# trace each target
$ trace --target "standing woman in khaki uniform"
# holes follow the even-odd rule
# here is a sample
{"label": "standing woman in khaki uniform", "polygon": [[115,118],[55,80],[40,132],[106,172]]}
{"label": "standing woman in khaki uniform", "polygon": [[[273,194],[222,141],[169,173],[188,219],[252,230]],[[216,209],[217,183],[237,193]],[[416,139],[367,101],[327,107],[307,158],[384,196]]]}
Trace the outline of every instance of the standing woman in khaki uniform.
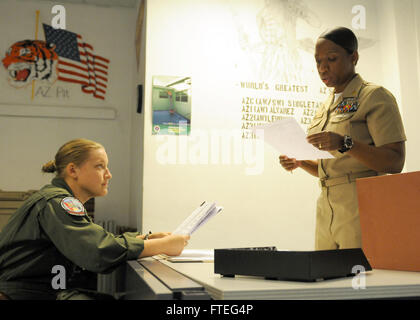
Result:
{"label": "standing woman in khaki uniform", "polygon": [[[84,139],[77,139],[64,144],[58,151],[54,159],[42,167],[43,172],[57,172],[57,176],[47,185],[27,199],[23,205],[15,212],[0,234],[0,298],[32,300],[37,299],[87,299],[104,298],[94,290],[95,284],[88,280],[93,278],[89,274],[107,272],[127,260],[164,253],[168,255],[179,255],[189,239],[189,235],[171,235],[167,233],[156,233],[145,236],[134,232],[128,232],[117,236],[108,232],[98,225],[93,223],[87,214],[83,204],[92,197],[105,196],[108,192],[108,183],[112,176],[108,168],[108,158],[103,146],[95,142]],[[55,289],[52,280],[55,276],[52,269],[59,266],[65,269],[65,288]]]}
{"label": "standing woman in khaki uniform", "polygon": [[357,39],[350,29],[340,27],[323,33],[317,40],[315,51],[315,58],[320,78],[326,86],[334,88],[333,92],[316,114],[308,129],[307,141],[318,149],[330,152],[335,158],[312,161],[298,161],[285,155],[280,155],[280,164],[288,171],[300,168],[319,178],[322,191],[317,203],[316,230],[315,246],[317,250],[353,248],[361,247],[361,237],[356,186],[355,182],[357,178],[373,176],[389,173],[400,173],[405,163],[405,133],[396,101],[392,94],[383,87],[365,81],[354,71],[359,57]]}

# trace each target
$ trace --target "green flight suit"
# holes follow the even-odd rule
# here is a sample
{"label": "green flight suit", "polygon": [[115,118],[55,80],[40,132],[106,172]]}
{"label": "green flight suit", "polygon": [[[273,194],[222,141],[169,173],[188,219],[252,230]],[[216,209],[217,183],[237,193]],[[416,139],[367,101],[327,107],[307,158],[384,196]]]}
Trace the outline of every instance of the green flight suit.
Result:
{"label": "green flight suit", "polygon": [[51,184],[47,185],[27,199],[23,205],[13,214],[8,223],[0,234],[0,291],[12,299],[53,299],[74,295],[53,288],[52,279],[57,275],[52,272],[54,266],[64,266],[66,277],[66,291],[75,292],[71,289],[83,287],[90,289],[84,282],[83,273],[103,273],[111,270],[126,260],[136,259],[144,249],[144,240],[135,237],[140,233],[127,233],[117,236],[105,230],[90,219],[85,212],[74,216],[64,209],[61,202],[65,198],[74,196],[69,186],[60,178],[54,178]]}

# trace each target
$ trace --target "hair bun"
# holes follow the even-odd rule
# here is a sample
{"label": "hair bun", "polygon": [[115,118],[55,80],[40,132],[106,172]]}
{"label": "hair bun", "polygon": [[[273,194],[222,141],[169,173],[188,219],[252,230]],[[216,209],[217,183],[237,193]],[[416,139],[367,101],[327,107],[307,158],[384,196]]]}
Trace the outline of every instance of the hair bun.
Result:
{"label": "hair bun", "polygon": [[52,173],[56,171],[57,169],[55,164],[55,160],[52,160],[48,162],[42,166],[42,170],[43,172]]}

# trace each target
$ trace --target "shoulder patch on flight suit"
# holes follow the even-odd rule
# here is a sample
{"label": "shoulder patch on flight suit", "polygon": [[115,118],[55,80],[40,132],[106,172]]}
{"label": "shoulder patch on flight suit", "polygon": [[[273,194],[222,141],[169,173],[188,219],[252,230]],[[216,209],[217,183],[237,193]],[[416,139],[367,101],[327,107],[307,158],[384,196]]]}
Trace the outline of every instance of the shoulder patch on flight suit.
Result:
{"label": "shoulder patch on flight suit", "polygon": [[65,210],[68,214],[76,216],[85,216],[86,214],[85,209],[82,203],[77,199],[73,197],[67,197],[61,200],[61,205]]}

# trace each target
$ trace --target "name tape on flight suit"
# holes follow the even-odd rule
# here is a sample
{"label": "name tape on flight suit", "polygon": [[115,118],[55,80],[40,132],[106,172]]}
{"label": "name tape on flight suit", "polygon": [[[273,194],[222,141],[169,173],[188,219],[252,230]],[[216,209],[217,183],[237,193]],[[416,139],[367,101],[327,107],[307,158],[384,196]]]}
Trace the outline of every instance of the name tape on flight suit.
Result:
{"label": "name tape on flight suit", "polygon": [[61,205],[65,210],[68,214],[76,216],[85,216],[86,214],[85,209],[82,203],[77,199],[73,197],[67,197],[63,199],[62,198]]}

